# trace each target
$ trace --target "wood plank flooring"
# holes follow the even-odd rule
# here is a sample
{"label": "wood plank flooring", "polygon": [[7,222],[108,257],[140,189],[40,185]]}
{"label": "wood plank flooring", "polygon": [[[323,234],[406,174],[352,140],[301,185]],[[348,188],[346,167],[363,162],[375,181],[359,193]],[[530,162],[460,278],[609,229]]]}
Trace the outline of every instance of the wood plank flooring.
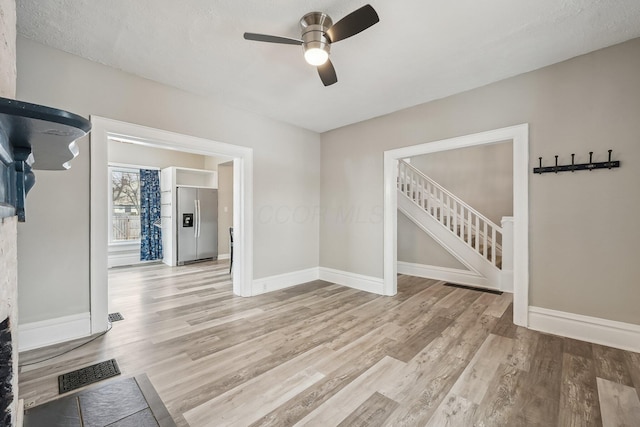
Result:
{"label": "wood plank flooring", "polygon": [[[116,357],[124,376],[146,373],[179,426],[565,426],[640,426],[640,354],[534,332],[513,325],[511,297],[445,286],[442,282],[399,275],[397,296],[382,297],[320,281],[252,298],[234,297],[226,263],[208,262],[173,268],[161,264],[110,270],[110,312],[120,311],[126,320],[113,323],[112,331],[88,344],[57,358],[20,368],[20,394],[28,407],[56,398],[58,374]],[[20,354],[21,365],[45,358],[77,345],[79,341]]]}

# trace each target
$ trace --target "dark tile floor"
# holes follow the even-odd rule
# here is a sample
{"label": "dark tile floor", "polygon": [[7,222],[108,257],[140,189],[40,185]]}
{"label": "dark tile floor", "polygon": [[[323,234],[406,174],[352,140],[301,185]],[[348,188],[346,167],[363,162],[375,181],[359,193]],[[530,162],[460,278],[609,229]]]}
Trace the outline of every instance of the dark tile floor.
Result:
{"label": "dark tile floor", "polygon": [[77,392],[29,409],[25,411],[24,427],[126,427],[130,426],[143,427],[174,427],[175,425],[164,405],[146,375],[141,375],[134,378],[128,378],[115,381],[105,385],[99,385]]}

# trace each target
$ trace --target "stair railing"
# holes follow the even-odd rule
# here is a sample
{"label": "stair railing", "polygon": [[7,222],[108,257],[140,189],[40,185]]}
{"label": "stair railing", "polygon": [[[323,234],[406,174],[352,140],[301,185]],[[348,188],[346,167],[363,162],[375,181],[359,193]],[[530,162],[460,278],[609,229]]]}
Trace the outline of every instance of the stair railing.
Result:
{"label": "stair railing", "polygon": [[483,215],[468,204],[426,175],[403,160],[398,160],[398,166],[397,185],[399,190],[413,201],[470,247],[498,268],[500,268],[497,252],[501,251],[502,236],[503,232],[502,228]]}

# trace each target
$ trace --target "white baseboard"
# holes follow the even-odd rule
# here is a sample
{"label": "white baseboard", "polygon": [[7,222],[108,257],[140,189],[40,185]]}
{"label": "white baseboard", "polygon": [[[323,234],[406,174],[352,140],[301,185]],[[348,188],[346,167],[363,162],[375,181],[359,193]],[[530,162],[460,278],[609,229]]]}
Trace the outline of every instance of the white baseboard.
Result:
{"label": "white baseboard", "polygon": [[384,295],[384,286],[383,279],[334,269],[323,267],[319,267],[319,275],[320,279],[326,281],[360,290],[377,294]]}
{"label": "white baseboard", "polygon": [[539,331],[567,337],[626,350],[640,353],[640,325],[632,324],[548,309],[534,306],[529,306],[529,328]]}
{"label": "white baseboard", "polygon": [[24,351],[44,347],[49,345],[56,344],[79,338],[85,337],[91,335],[91,328],[90,313],[87,312],[48,320],[29,323],[19,325],[19,351]]}
{"label": "white baseboard", "polygon": [[230,253],[225,253],[223,254],[218,254],[217,259],[218,260],[225,260],[230,259]]}
{"label": "white baseboard", "polygon": [[253,280],[252,295],[258,295],[290,287],[320,279],[340,285],[377,294],[383,295],[383,279],[322,267],[312,268]]}
{"label": "white baseboard", "polygon": [[311,268],[267,277],[266,278],[254,279],[252,283],[252,295],[258,295],[287,288],[319,279],[318,267]]}
{"label": "white baseboard", "polygon": [[498,289],[490,284],[488,279],[472,271],[436,266],[397,261],[397,269],[398,273],[419,277],[444,281],[452,283],[479,287],[491,289]]}
{"label": "white baseboard", "polygon": [[124,266],[131,265],[135,265],[141,263],[140,256],[139,252],[135,253],[124,253],[120,254],[116,253],[112,253],[108,255],[108,268]]}

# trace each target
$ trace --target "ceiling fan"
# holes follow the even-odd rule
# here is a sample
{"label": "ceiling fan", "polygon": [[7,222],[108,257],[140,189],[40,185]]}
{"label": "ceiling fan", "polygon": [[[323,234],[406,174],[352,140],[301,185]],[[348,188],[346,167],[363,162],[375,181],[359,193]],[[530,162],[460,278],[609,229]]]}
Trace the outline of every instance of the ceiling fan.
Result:
{"label": "ceiling fan", "polygon": [[337,76],[333,65],[329,58],[331,44],[340,41],[357,34],[379,22],[379,18],[373,7],[367,4],[344,17],[334,24],[332,20],[327,14],[320,12],[312,12],[303,16],[300,21],[301,39],[245,32],[243,37],[247,40],[294,45],[302,45],[304,50],[304,58],[310,64],[316,66],[320,77],[324,85],[328,86],[337,82]]}

